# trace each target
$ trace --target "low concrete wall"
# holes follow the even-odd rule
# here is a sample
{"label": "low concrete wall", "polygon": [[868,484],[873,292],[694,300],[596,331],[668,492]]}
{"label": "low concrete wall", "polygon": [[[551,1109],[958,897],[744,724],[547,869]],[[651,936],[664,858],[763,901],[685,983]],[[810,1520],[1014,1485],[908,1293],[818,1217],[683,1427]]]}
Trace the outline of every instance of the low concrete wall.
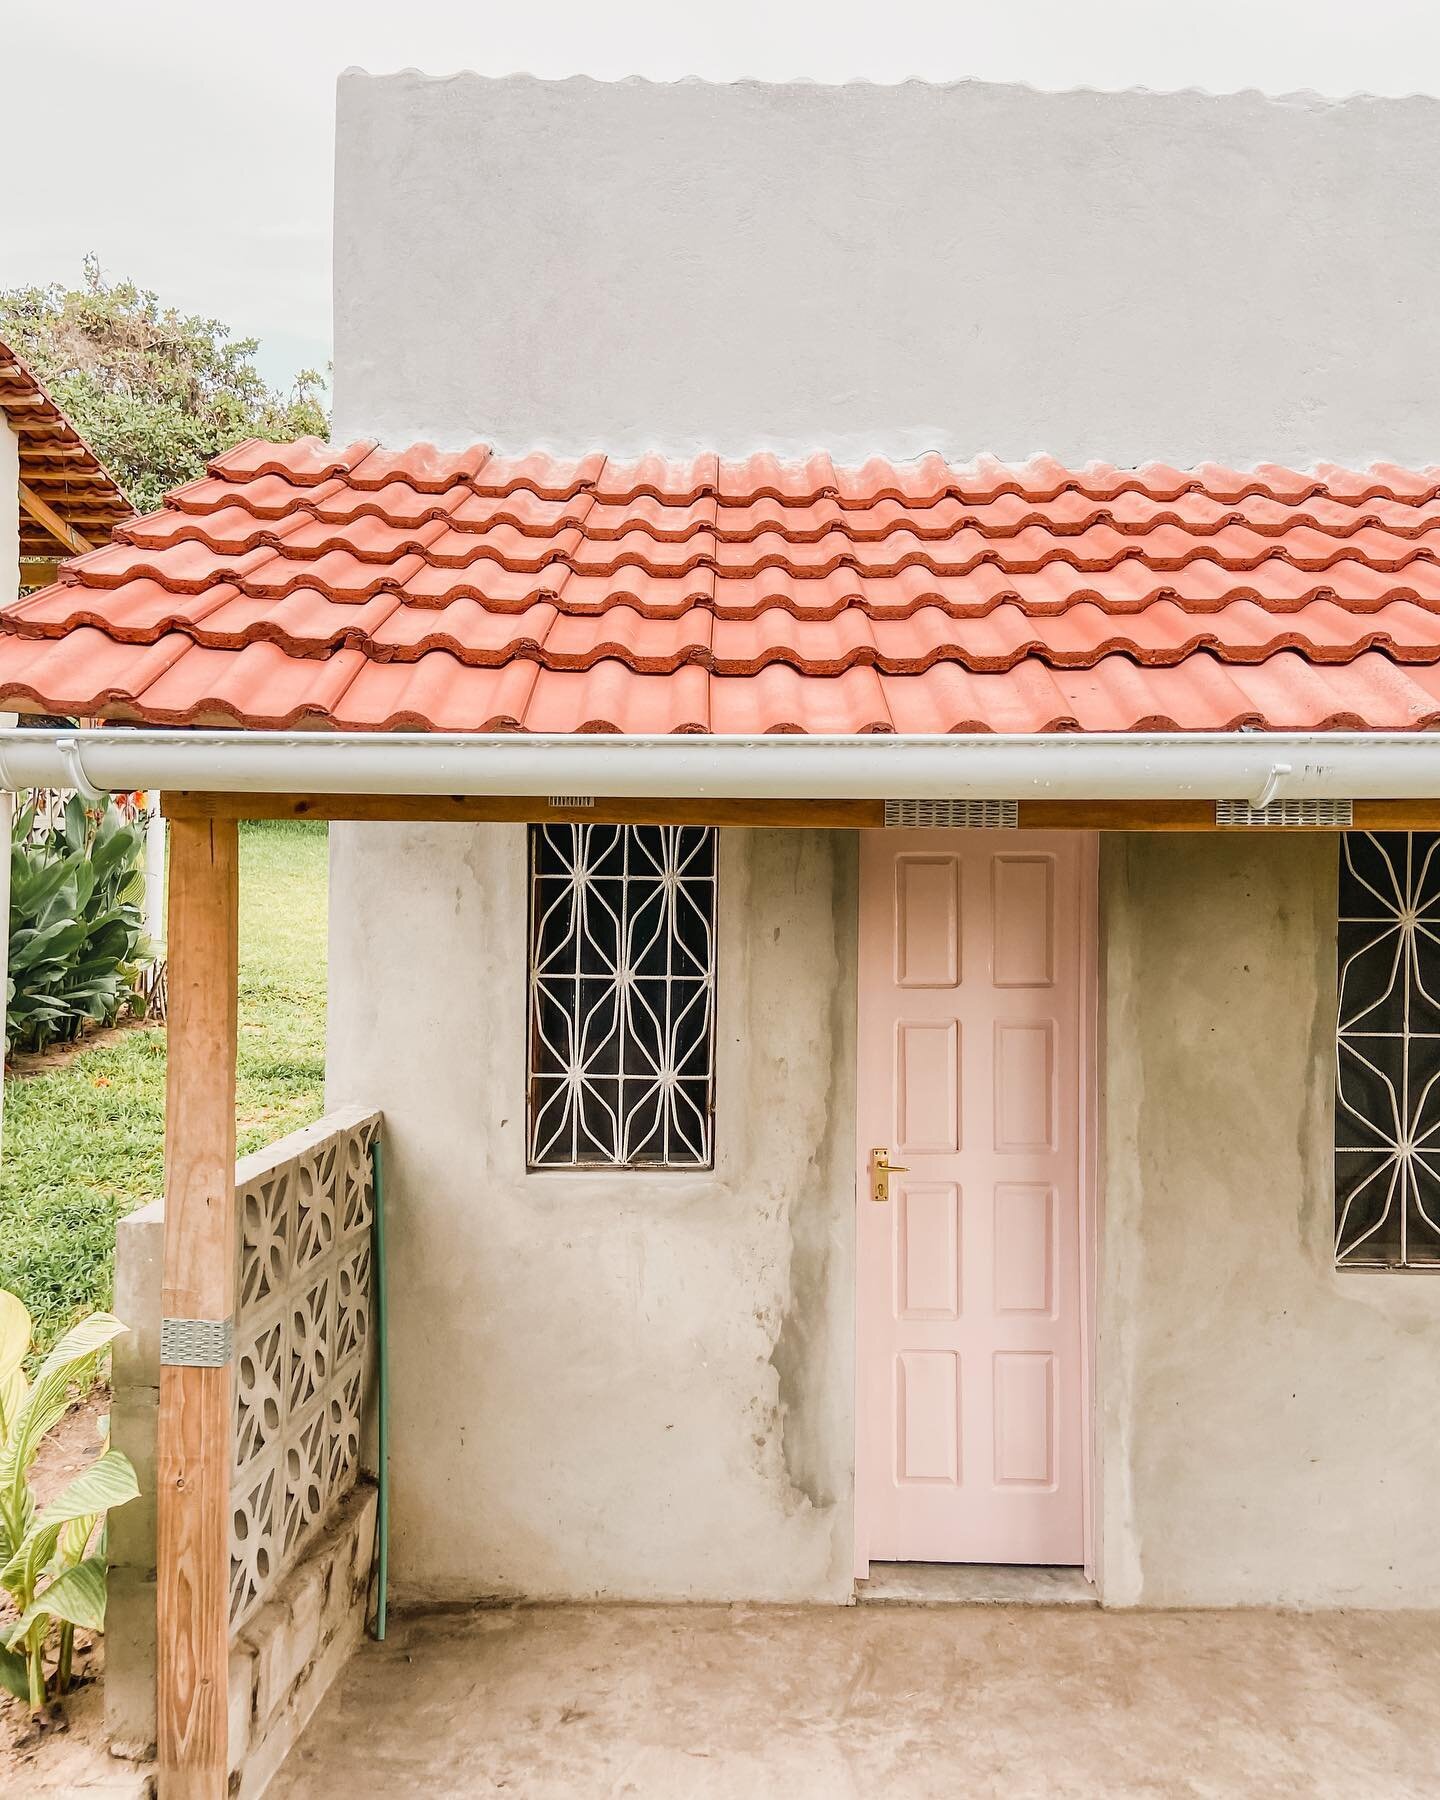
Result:
{"label": "low concrete wall", "polygon": [[1128,837],[1102,840],[1105,1173],[1098,1319],[1104,1597],[1109,1605],[1435,1606],[1440,1603],[1440,1544],[1433,1527],[1440,1465],[1440,1282],[1420,1276],[1338,1273],[1333,1266],[1331,1150],[1335,1012],[1336,838],[1300,835]]}
{"label": "low concrete wall", "polygon": [[[325,1439],[327,1483],[323,1510],[292,1545],[285,1553],[277,1525],[266,1540],[270,1555],[265,1586],[233,1618],[244,1623],[232,1636],[229,1748],[239,1795],[258,1795],[362,1633],[374,1535],[375,1489],[353,1489],[353,1460],[337,1476],[340,1434],[357,1443],[348,1428]],[[122,1219],[117,1226],[115,1311],[130,1329],[114,1344],[111,1440],[135,1465],[141,1495],[110,1519],[105,1688],[106,1733],[115,1754],[143,1762],[154,1755],[156,1732],[156,1452],[162,1299],[164,1208],[159,1200]],[[310,1278],[335,1285],[357,1239],[369,1246],[369,1214],[359,1202],[369,1184],[345,1158],[367,1144],[376,1122],[363,1115],[322,1120],[236,1165],[241,1240],[238,1369],[256,1330],[269,1331],[277,1303],[303,1305]],[[309,1276],[298,1276],[275,1256],[275,1238],[243,1230],[247,1190],[260,1186],[276,1206],[289,1181],[319,1213],[329,1203],[328,1223],[312,1227],[324,1247],[308,1258]],[[316,1363],[319,1400],[328,1414],[345,1403],[339,1381],[349,1361],[357,1385],[368,1338],[368,1306],[361,1338],[346,1348],[337,1325],[325,1335],[326,1355]],[[271,1294],[247,1301],[246,1266],[263,1237]],[[282,1462],[268,1474],[281,1489],[292,1421],[277,1408],[272,1424]],[[297,1262],[298,1222],[285,1212],[268,1220]],[[358,1302],[352,1289],[348,1303],[353,1323]],[[252,1467],[267,1473],[252,1447]]]}
{"label": "low concrete wall", "polygon": [[284,1581],[279,1592],[248,1623],[232,1645],[229,1669],[229,1757],[232,1800],[258,1800],[342,1667],[363,1639],[375,1527],[376,1488],[367,1485],[356,1488],[341,1502],[326,1529]]}
{"label": "low concrete wall", "polygon": [[105,1710],[108,1736],[117,1753],[143,1760],[154,1754],[156,1731],[156,1443],[163,1252],[164,1202],[155,1201],[117,1222],[114,1312],[130,1329],[113,1344],[112,1359],[111,1441],[131,1459],[136,1471],[140,1497],[114,1512],[107,1523],[110,1564],[106,1624]]}
{"label": "low concrete wall", "polygon": [[713,1172],[525,1172],[526,838],[518,826],[332,825],[329,1086],[332,1105],[361,1094],[384,1108],[390,1277],[394,1593],[400,1598],[847,1599],[852,1590],[855,839],[846,833],[724,831],[719,860],[716,1164]]}

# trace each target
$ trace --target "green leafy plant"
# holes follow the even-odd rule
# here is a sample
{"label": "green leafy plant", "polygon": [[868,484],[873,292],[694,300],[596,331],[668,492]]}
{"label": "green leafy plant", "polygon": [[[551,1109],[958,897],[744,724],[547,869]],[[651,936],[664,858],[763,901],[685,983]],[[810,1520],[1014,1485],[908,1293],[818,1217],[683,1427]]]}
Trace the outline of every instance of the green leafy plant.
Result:
{"label": "green leafy plant", "polygon": [[11,848],[10,948],[6,1048],[42,1049],[51,1042],[77,1037],[87,1022],[108,1024],[139,1003],[136,979],[143,942],[143,827],[126,822],[110,799],[90,809],[78,794],[69,800],[59,825],[36,836],[34,804],[22,808],[15,820]]}
{"label": "green leafy plant", "polygon": [[[37,1503],[31,1484],[32,1471],[44,1437],[64,1415],[73,1388],[90,1384],[105,1346],[127,1328],[111,1314],[95,1313],[72,1328],[43,1360],[30,1383],[23,1369],[31,1338],[30,1315],[16,1296],[0,1289],[0,1581],[19,1615],[8,1630],[0,1626],[0,1684],[38,1712],[70,1686],[75,1628],[103,1629],[106,1599],[105,1514],[139,1494],[133,1467],[122,1453],[110,1448],[43,1507]],[[46,1656],[53,1635],[54,1665],[47,1673]]]}
{"label": "green leafy plant", "polygon": [[251,437],[282,441],[309,434],[327,435],[323,374],[313,369],[299,371],[288,394],[270,388],[255,364],[258,339],[235,339],[219,320],[183,314],[129,279],[108,280],[94,254],[86,256],[81,286],[25,286],[0,291],[0,336],[43,382],[142,513],[158,507],[165,492],[199,476],[209,458]]}

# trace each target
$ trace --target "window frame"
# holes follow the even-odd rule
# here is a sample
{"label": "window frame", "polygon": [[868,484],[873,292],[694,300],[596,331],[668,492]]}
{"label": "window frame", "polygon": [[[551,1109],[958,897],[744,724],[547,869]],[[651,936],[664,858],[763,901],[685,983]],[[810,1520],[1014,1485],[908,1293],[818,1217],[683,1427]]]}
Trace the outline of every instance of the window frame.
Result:
{"label": "window frame", "polygon": [[[719,834],[713,826],[604,824],[565,821],[531,824],[527,829],[525,1152],[531,1174],[600,1173],[675,1175],[706,1173],[715,1167]],[[559,947],[576,956],[573,971],[555,965]],[[546,849],[558,852],[562,868],[543,863]],[[586,1066],[577,1068],[577,1042],[583,1049]]]}
{"label": "window frame", "polygon": [[1340,834],[1337,887],[1335,1100],[1332,1133],[1334,1262],[1338,1272],[1440,1272],[1440,833],[1351,831]]}

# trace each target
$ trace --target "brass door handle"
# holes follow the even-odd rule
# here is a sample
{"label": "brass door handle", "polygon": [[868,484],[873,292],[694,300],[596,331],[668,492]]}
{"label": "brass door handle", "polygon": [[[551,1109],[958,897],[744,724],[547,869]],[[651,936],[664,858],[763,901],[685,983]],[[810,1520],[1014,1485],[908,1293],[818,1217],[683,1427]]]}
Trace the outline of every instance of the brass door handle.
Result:
{"label": "brass door handle", "polygon": [[890,1198],[889,1179],[892,1174],[909,1172],[907,1166],[890,1164],[888,1146],[872,1147],[870,1158],[870,1199],[875,1202],[887,1202]]}

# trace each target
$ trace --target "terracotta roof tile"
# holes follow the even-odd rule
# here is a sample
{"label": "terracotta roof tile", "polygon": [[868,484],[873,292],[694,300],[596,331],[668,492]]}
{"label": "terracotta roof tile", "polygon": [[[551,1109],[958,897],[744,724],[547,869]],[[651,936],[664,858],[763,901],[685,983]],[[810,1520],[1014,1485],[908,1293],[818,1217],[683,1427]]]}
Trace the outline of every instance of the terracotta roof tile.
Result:
{"label": "terracotta roof tile", "polygon": [[[134,508],[111,474],[29,368],[8,345],[0,341],[0,423],[8,424],[17,438],[20,483],[43,508],[21,505],[19,521],[19,551],[23,562],[52,560],[70,555],[79,544],[102,544],[115,526],[130,517]],[[44,518],[47,509],[74,535],[61,539]],[[22,579],[34,576],[22,569]]]}
{"label": "terracotta roof tile", "polygon": [[743,461],[525,457],[304,443],[242,445],[107,546],[69,564],[61,583],[0,613],[0,697],[49,710],[185,723],[549,731],[1057,731],[1430,726],[1440,720],[1440,471],[1143,466],[918,462],[837,469],[823,454],[788,464],[766,454]]}

